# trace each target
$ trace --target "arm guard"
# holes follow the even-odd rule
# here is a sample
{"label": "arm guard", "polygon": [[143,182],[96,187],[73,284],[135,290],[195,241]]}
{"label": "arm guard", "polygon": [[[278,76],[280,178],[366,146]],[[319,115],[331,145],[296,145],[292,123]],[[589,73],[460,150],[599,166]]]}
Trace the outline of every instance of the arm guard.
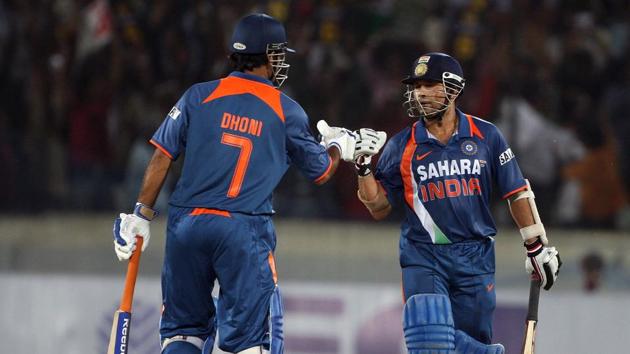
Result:
{"label": "arm guard", "polygon": [[519,194],[514,198],[512,200],[508,199],[508,203],[514,202],[518,200],[527,198],[529,203],[532,215],[534,220],[534,224],[521,228],[520,232],[524,242],[533,238],[539,237],[544,246],[548,244],[548,240],[546,236],[546,232],[544,227],[540,219],[535,200],[535,196],[531,188],[529,181],[525,179],[527,185],[527,189]]}
{"label": "arm guard", "polygon": [[360,192],[361,191],[357,191],[357,197],[366,207],[375,219],[380,219],[381,214],[386,214],[381,217],[385,217],[388,213],[391,206],[381,186],[379,186],[379,190],[375,198],[371,200],[364,199]]}

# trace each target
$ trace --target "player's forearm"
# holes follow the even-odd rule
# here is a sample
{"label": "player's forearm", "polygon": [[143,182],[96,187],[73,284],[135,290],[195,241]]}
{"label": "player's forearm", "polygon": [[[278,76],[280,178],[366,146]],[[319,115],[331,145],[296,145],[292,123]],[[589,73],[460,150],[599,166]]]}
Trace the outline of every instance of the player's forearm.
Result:
{"label": "player's forearm", "polygon": [[156,149],[150,162],[145,172],[141,189],[138,199],[139,202],[148,206],[153,206],[158,196],[166,177],[171,164],[171,159],[158,149]]}
{"label": "player's forearm", "polygon": [[[509,206],[512,217],[519,229],[532,225],[535,223],[531,208],[527,199],[521,199],[510,203]],[[525,241],[528,243],[534,242],[537,239],[532,239]]]}
{"label": "player's forearm", "polygon": [[360,200],[366,207],[375,220],[381,220],[388,216],[391,211],[391,206],[385,195],[385,192],[375,179],[372,174],[370,174],[364,177],[358,177],[358,197]]}

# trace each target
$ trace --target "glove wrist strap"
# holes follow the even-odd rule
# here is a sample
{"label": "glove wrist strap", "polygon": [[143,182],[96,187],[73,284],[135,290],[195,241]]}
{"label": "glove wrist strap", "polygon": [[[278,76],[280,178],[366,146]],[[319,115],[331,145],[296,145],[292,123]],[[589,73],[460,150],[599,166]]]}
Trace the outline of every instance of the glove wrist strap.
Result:
{"label": "glove wrist strap", "polygon": [[149,206],[139,202],[138,201],[135,205],[133,214],[139,217],[140,217],[148,221],[152,220],[159,215],[159,212]]}
{"label": "glove wrist strap", "polygon": [[544,247],[542,242],[539,237],[537,240],[530,244],[524,243],[525,248],[527,249],[527,253],[528,257],[534,257],[541,253]]}
{"label": "glove wrist strap", "polygon": [[364,177],[372,173],[371,168],[371,164],[367,163],[368,164],[355,164],[355,166],[358,176],[363,177]]}

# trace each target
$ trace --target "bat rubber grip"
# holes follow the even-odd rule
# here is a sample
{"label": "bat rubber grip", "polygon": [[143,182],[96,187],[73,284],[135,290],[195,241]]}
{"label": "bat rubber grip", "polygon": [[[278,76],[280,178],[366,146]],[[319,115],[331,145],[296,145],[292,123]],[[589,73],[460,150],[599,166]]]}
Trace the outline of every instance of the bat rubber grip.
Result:
{"label": "bat rubber grip", "polygon": [[143,238],[139,236],[136,236],[136,249],[131,256],[128,265],[127,272],[125,280],[125,284],[121,300],[120,311],[131,312],[133,297],[135,286],[139,265],[140,257],[142,252]]}

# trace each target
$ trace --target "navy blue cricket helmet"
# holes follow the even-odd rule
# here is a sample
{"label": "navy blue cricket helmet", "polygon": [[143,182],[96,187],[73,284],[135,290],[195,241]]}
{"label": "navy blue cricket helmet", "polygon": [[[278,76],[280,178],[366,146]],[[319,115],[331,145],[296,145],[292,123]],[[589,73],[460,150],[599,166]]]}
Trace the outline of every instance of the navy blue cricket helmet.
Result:
{"label": "navy blue cricket helmet", "polygon": [[445,79],[451,78],[464,83],[464,77],[462,67],[456,59],[446,54],[437,52],[432,52],[421,56],[413,62],[410,75],[403,79],[401,83],[408,84],[412,84],[417,81],[424,80],[428,81],[441,82]]}
{"label": "navy blue cricket helmet", "polygon": [[286,47],[287,42],[287,38],[284,26],[274,18],[266,14],[260,13],[255,13],[244,17],[237,23],[233,33],[229,48],[232,53],[255,54],[262,54],[267,53],[269,46],[273,46],[280,47],[290,53],[295,51]]}
{"label": "navy blue cricket helmet", "polygon": [[[407,110],[408,115],[413,118],[422,117],[425,119],[441,119],[445,112],[455,101],[461,94],[465,86],[465,81],[462,68],[458,61],[452,57],[444,53],[432,52],[421,56],[413,62],[410,74],[401,81],[408,86],[404,96],[404,100],[403,104]],[[443,96],[437,97],[423,98],[424,104],[422,103],[414,86],[417,81],[424,81],[437,82],[443,84]]]}

